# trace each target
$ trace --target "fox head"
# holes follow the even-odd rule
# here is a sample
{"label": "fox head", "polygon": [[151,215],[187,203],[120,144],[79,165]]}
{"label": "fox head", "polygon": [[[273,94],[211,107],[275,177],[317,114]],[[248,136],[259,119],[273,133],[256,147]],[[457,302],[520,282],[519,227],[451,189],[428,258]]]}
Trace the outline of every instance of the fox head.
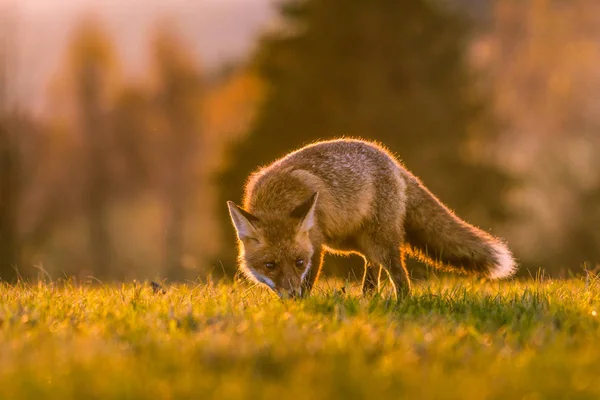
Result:
{"label": "fox head", "polygon": [[281,297],[294,297],[302,295],[303,282],[310,272],[314,249],[309,234],[315,223],[315,209],[319,193],[314,193],[311,197],[298,205],[289,214],[276,211],[272,213],[256,216],[243,209],[232,202],[227,201],[229,212],[239,240],[239,259],[241,269],[249,278],[264,284],[273,290]]}

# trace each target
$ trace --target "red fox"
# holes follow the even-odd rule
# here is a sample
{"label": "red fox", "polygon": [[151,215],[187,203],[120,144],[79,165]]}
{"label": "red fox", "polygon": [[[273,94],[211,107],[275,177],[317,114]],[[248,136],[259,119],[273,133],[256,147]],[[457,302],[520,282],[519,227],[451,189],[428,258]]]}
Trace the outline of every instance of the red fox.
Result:
{"label": "red fox", "polygon": [[314,143],[295,151],[252,174],[246,185],[242,208],[231,201],[227,202],[231,218],[237,233],[240,269],[252,280],[266,285],[281,297],[308,296],[320,273],[324,251],[360,254],[365,260],[365,271],[361,289],[366,295],[379,286],[380,272],[387,271],[399,298],[409,294],[411,285],[404,261],[406,254],[443,270],[473,274],[493,279],[511,276],[516,270],[516,264],[510,251],[502,241],[460,219],[439,200],[384,147],[372,142],[356,139],[338,139]]}

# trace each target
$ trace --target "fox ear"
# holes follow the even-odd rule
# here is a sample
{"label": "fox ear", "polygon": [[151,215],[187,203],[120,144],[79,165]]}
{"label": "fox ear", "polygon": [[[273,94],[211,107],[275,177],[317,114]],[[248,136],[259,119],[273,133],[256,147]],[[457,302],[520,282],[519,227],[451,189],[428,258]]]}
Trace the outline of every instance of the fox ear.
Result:
{"label": "fox ear", "polygon": [[292,217],[302,219],[299,227],[299,233],[307,232],[314,226],[315,222],[315,213],[316,205],[318,197],[318,192],[315,192],[311,197],[301,204],[294,209],[291,214]]}
{"label": "fox ear", "polygon": [[243,241],[247,239],[257,239],[257,232],[255,224],[259,219],[241,208],[231,201],[228,201],[227,203],[231,219],[236,230],[238,238]]}

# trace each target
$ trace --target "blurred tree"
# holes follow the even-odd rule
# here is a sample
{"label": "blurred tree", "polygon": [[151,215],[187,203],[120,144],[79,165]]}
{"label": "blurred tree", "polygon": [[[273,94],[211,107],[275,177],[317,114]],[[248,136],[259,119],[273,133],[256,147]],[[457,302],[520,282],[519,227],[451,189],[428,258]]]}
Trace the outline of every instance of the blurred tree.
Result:
{"label": "blurred tree", "polygon": [[[104,278],[123,279],[132,276],[163,277],[178,280],[206,273],[207,261],[212,260],[220,244],[218,218],[214,215],[215,199],[215,184],[211,180],[216,169],[221,168],[225,143],[235,139],[246,125],[253,111],[259,84],[253,75],[242,69],[231,69],[231,74],[205,77],[195,57],[168,24],[160,24],[150,45],[150,79],[131,82],[124,86],[116,85],[111,45],[107,43],[105,69],[100,69],[107,84],[97,98],[99,107],[87,107],[102,117],[94,132],[100,134],[104,156],[101,167],[102,176],[106,178],[104,224],[110,243],[111,266],[104,267]],[[85,98],[79,95],[80,81],[73,79],[82,63],[72,48],[65,68],[53,83],[49,112],[53,125],[51,134],[54,154],[61,154],[54,161],[44,182],[38,187],[45,187],[53,181],[62,202],[67,204],[68,218],[58,231],[53,232],[51,245],[42,250],[39,257],[52,272],[81,274],[87,272],[80,268],[90,254],[81,238],[81,216],[88,216],[89,207],[70,199],[88,191],[88,168],[75,167],[88,164],[87,153],[80,148],[88,148],[89,125],[84,125],[91,113],[81,113]],[[35,211],[51,203],[44,201],[26,206]],[[69,242],[69,251],[52,251],[65,243]],[[82,29],[75,31],[75,43],[81,35]],[[68,187],[62,186],[61,177],[69,180]],[[98,26],[85,20],[83,25]]]}
{"label": "blurred tree", "polygon": [[20,242],[18,228],[18,209],[21,191],[19,187],[21,159],[18,142],[20,138],[14,116],[14,105],[11,99],[13,93],[10,84],[15,64],[14,29],[14,21],[9,18],[15,15],[2,8],[0,10],[0,130],[0,279],[4,281],[14,281],[17,277],[17,269],[19,265],[20,251]]}
{"label": "blurred tree", "polygon": [[212,149],[209,163],[211,171],[216,168],[219,174],[229,165],[230,161],[227,157],[231,155],[229,150],[232,145],[240,140],[244,140],[244,134],[254,119],[264,91],[263,86],[254,71],[250,70],[246,65],[229,65],[225,70],[220,72],[212,81],[212,89],[207,97],[205,107],[205,121],[207,133],[206,138],[206,147]]}
{"label": "blurred tree", "polygon": [[55,178],[53,172],[57,160],[47,156],[53,145],[49,142],[43,126],[22,110],[9,108],[1,113],[0,122],[0,280],[10,282],[20,278],[28,278],[32,276],[31,266],[35,258],[35,252],[46,243],[50,233],[65,216],[66,204],[65,199],[56,195]]}
{"label": "blurred tree", "polygon": [[[41,124],[33,119],[20,104],[18,93],[19,74],[22,70],[22,56],[17,45],[19,38],[19,14],[18,3],[0,4],[0,280],[10,282],[15,281],[17,277],[26,278],[30,276],[29,266],[31,250],[40,245],[60,215],[55,208],[56,203],[44,196],[39,196],[41,171],[50,169],[47,163],[47,143],[44,139]],[[35,212],[29,206],[33,203],[37,203]]]}
{"label": "blurred tree", "polygon": [[[20,192],[19,187],[19,177],[20,155],[16,144],[17,134],[14,125],[0,104],[0,281],[14,281],[17,277],[17,268],[20,264],[19,260],[20,254],[20,244],[17,221]],[[0,92],[0,103],[2,103],[2,96]]]}
{"label": "blurred tree", "polygon": [[111,184],[107,165],[110,155],[108,136],[110,129],[109,120],[111,80],[113,79],[115,60],[114,50],[111,42],[99,22],[90,18],[84,19],[76,30],[69,50],[70,58],[70,75],[72,80],[74,101],[78,118],[78,127],[83,136],[84,206],[88,222],[88,237],[92,261],[92,274],[98,278],[110,276],[112,267],[112,249],[108,223],[108,209],[111,198]]}
{"label": "blurred tree", "polygon": [[246,139],[233,149],[230,168],[221,178],[222,195],[221,202],[222,219],[230,245],[222,258],[230,268],[234,266],[234,234],[226,213],[225,200],[240,200],[245,177],[255,168],[311,141],[345,135],[379,140],[400,156],[403,162],[452,208],[475,224],[487,223],[508,217],[501,201],[501,195],[509,181],[503,173],[485,162],[484,157],[474,157],[495,129],[487,107],[487,99],[476,90],[465,56],[470,37],[468,19],[443,7],[436,1],[418,0],[407,2],[340,0],[290,0],[279,3],[280,25],[262,39],[253,62],[266,87],[266,94],[258,115]]}
{"label": "blurred tree", "polygon": [[152,103],[153,93],[143,87],[130,85],[121,89],[111,115],[113,130],[111,147],[114,148],[111,167],[111,175],[115,176],[113,183],[118,194],[124,196],[135,194],[148,189],[157,189],[159,185],[157,177],[160,167],[152,164],[156,162],[156,153],[160,152],[159,138],[154,134],[156,119],[156,113]]}
{"label": "blurred tree", "polygon": [[[19,135],[22,139],[20,144],[22,159],[19,179],[21,192],[19,206],[19,226],[22,250],[20,275],[33,276],[31,266],[42,265],[48,266],[46,257],[42,257],[57,231],[57,227],[75,219],[81,212],[79,193],[79,179],[74,179],[73,166],[78,164],[72,154],[76,153],[72,142],[65,141],[65,132],[59,128],[34,119],[26,114],[20,114],[16,120]],[[45,268],[34,272],[44,275],[48,272]]]}
{"label": "blurred tree", "polygon": [[534,271],[541,267],[553,276],[567,270],[578,271],[585,261],[591,268],[600,263],[599,229],[600,219],[597,206],[600,202],[600,163],[595,151],[600,145],[600,105],[597,94],[600,89],[600,77],[597,66],[600,61],[600,3],[594,0],[578,0],[567,2],[546,0],[512,1],[495,0],[493,4],[493,21],[488,32],[479,39],[473,49],[474,59],[487,74],[494,92],[494,106],[496,113],[504,122],[503,140],[498,152],[500,161],[521,179],[522,185],[511,193],[511,205],[518,215],[512,222],[509,233],[523,267]]}
{"label": "blurred tree", "polygon": [[202,240],[202,245],[215,244],[205,251],[206,260],[210,263],[210,269],[207,273],[213,275],[220,275],[224,272],[224,266],[219,258],[223,245],[230,246],[231,242],[223,243],[221,216],[218,211],[222,206],[219,195],[220,183],[214,179],[230,166],[229,150],[232,145],[243,139],[244,134],[254,118],[263,92],[262,84],[254,72],[249,70],[246,65],[231,65],[210,80],[210,90],[207,94],[205,105],[205,117],[204,124],[206,135],[204,135],[203,148],[208,149],[203,152],[202,182],[205,183],[203,200],[204,214],[202,218],[206,225],[206,230],[197,238]]}
{"label": "blurred tree", "polygon": [[194,158],[198,153],[203,132],[202,128],[204,92],[204,86],[202,74],[193,57],[179,38],[167,24],[158,29],[153,45],[153,51],[158,83],[156,105],[163,121],[161,127],[165,135],[162,149],[164,153],[164,193],[167,217],[166,224],[166,259],[167,275],[173,279],[183,279],[187,273],[184,264],[185,226],[185,214],[188,207],[193,187],[197,186]]}

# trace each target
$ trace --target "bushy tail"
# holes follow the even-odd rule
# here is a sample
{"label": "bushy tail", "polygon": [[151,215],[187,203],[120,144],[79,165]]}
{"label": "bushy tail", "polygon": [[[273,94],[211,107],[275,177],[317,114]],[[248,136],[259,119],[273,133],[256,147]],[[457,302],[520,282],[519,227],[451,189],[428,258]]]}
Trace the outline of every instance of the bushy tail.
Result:
{"label": "bushy tail", "polygon": [[510,251],[500,240],[469,224],[460,219],[444,205],[414,176],[407,174],[407,206],[405,224],[405,230],[408,254],[426,263],[441,269],[485,276],[492,279],[504,278],[510,276],[516,272],[516,264]]}

